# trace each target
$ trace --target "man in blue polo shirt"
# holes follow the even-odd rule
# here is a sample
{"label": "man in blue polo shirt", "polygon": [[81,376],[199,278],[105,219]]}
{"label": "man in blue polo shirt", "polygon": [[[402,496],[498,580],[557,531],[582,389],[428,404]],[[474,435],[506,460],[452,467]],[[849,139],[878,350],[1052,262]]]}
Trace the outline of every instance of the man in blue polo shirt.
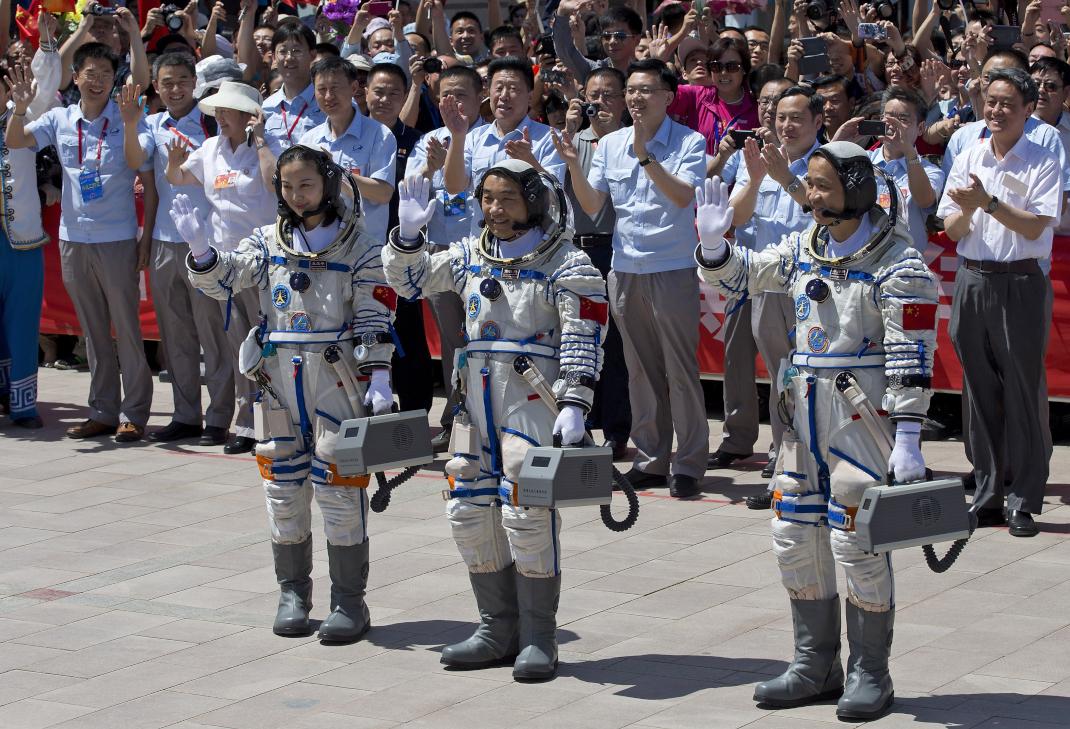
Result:
{"label": "man in blue polo shirt", "polygon": [[150,250],[136,241],[137,225],[133,191],[136,172],[128,167],[123,152],[123,122],[117,105],[109,98],[119,61],[106,45],[88,42],[74,53],[74,78],[81,95],[79,104],[50,110],[32,124],[25,124],[25,115],[32,93],[19,89],[14,95],[15,106],[8,123],[6,143],[11,148],[56,146],[64,172],[59,233],[63,280],[74,304],[79,323],[86,337],[90,368],[89,419],[67,430],[69,438],[85,438],[114,433],[118,443],[142,439],[152,397],[152,382],[144,351],[138,315],[139,297],[138,271],[146,266]]}
{"label": "man in blue polo shirt", "polygon": [[[631,64],[624,98],[634,125],[603,136],[594,155],[589,175],[584,174],[577,151],[569,137],[553,139],[558,152],[568,165],[574,195],[588,215],[597,214],[608,196],[615,210],[612,270],[608,278],[610,306],[621,333],[628,371],[632,421],[631,438],[638,450],[633,468],[626,476],[638,488],[665,485],[671,469],[670,494],[682,498],[700,494],[699,481],[706,469],[709,434],[696,357],[699,332],[699,289],[693,254],[698,242],[694,224],[694,188],[706,177],[705,138],[666,117],[677,87],[677,78],[661,60],[649,59]],[[674,430],[678,443],[675,458],[671,456]]]}
{"label": "man in blue polo shirt", "polygon": [[305,133],[324,122],[325,115],[318,105],[310,79],[310,71],[316,39],[312,31],[296,19],[287,19],[280,23],[272,39],[272,49],[276,65],[282,80],[282,87],[263,101],[265,140],[272,153],[277,157],[286,149],[298,143]]}
{"label": "man in blue polo shirt", "polygon": [[302,135],[299,143],[315,148],[322,148],[329,152],[335,162],[353,174],[359,189],[366,230],[377,241],[385,243],[388,223],[388,205],[393,194],[396,164],[396,140],[387,127],[361,114],[353,99],[357,70],[351,63],[340,58],[330,56],[316,63],[312,70],[316,101],[327,117],[325,121]]}
{"label": "man in blue polo shirt", "polygon": [[[446,156],[444,171],[445,188],[451,196],[472,191],[474,184],[490,167],[507,158],[520,159],[549,174],[563,184],[565,173],[565,164],[554,148],[548,126],[531,120],[528,115],[534,84],[533,72],[528,61],[514,57],[493,60],[488,67],[491,107],[495,116],[492,123],[469,130],[469,124],[474,120],[463,117],[455,102],[440,104],[444,123],[451,132],[452,140]],[[477,236],[481,231],[482,211],[477,204],[472,211],[470,233]]]}

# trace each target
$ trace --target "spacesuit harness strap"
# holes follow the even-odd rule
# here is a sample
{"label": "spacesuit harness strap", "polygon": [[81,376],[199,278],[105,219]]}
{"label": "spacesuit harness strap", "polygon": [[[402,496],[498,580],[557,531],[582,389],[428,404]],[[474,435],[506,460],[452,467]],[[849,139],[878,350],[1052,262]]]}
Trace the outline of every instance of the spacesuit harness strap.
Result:
{"label": "spacesuit harness strap", "polygon": [[548,277],[542,271],[505,266],[486,266],[478,264],[471,264],[466,267],[467,271],[474,276],[486,276],[498,279],[507,280],[544,280]]}
{"label": "spacesuit harness strap", "polygon": [[835,281],[875,281],[875,277],[871,274],[866,272],[807,261],[800,261],[798,264],[799,270],[804,273],[813,273],[822,277]]}
{"label": "spacesuit harness strap", "polygon": [[269,260],[272,264],[298,268],[313,271],[333,271],[347,273],[352,273],[353,269],[347,264],[314,259],[293,259],[277,255],[272,255]]}
{"label": "spacesuit harness strap", "polygon": [[554,346],[516,340],[505,340],[475,339],[469,341],[466,346],[466,355],[477,355],[504,354],[515,355],[528,355],[556,359],[559,351]]}
{"label": "spacesuit harness strap", "polygon": [[794,352],[791,356],[791,364],[800,367],[805,367],[813,369],[827,369],[883,368],[885,364],[885,356],[884,352],[870,353],[861,355],[849,353],[840,354],[832,353],[816,353]]}

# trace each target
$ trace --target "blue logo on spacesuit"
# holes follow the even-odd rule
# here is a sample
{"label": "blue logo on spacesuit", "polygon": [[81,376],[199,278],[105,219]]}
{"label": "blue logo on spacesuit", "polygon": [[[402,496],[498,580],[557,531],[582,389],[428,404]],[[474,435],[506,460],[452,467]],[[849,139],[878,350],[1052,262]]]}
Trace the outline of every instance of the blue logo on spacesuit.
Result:
{"label": "blue logo on spacesuit", "polygon": [[808,345],[811,351],[817,353],[824,353],[829,347],[830,342],[826,332],[820,327],[816,326],[809,329],[807,336]]}
{"label": "blue logo on spacesuit", "polygon": [[275,286],[272,291],[272,303],[276,309],[285,309],[289,305],[291,297],[290,291],[285,285],[280,283]]}
{"label": "blue logo on spacesuit", "polygon": [[501,331],[499,325],[493,321],[487,321],[480,327],[480,335],[481,339],[490,340],[498,340],[501,336]]}
{"label": "blue logo on spacesuit", "polygon": [[309,315],[304,312],[295,312],[290,318],[290,325],[291,331],[298,332],[310,332],[312,329],[311,321]]}
{"label": "blue logo on spacesuit", "polygon": [[478,316],[481,306],[481,300],[479,295],[473,292],[468,299],[467,306],[467,314],[470,319],[474,319]]}
{"label": "blue logo on spacesuit", "polygon": [[797,317],[800,321],[805,319],[809,316],[811,305],[809,297],[805,295],[801,295],[795,299],[795,312]]}

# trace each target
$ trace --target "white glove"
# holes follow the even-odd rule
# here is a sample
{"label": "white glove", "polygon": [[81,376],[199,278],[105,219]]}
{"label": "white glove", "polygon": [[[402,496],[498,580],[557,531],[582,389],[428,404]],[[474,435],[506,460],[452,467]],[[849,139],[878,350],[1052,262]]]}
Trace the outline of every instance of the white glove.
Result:
{"label": "white glove", "polygon": [[925,479],[925,464],[920,445],[921,424],[916,421],[898,421],[896,427],[895,444],[889,459],[888,467],[897,483],[905,483]]}
{"label": "white glove", "polygon": [[389,370],[380,368],[372,371],[369,384],[364,402],[366,406],[371,405],[373,415],[380,415],[389,412],[393,404],[393,395],[390,385]]}
{"label": "white glove", "polygon": [[398,213],[400,238],[406,241],[412,241],[418,238],[421,230],[427,225],[434,213],[436,201],[434,198],[429,199],[430,181],[421,175],[406,177],[399,185],[399,200]]}
{"label": "white glove", "polygon": [[183,193],[177,193],[169,213],[180,235],[188,244],[195,261],[200,262],[207,256],[211,249],[203,221],[199,209],[192,205],[190,197]]}
{"label": "white glove", "polygon": [[731,226],[734,213],[734,209],[729,205],[728,185],[722,181],[720,177],[715,177],[704,180],[704,185],[697,187],[695,191],[697,207],[697,226],[703,258],[708,262],[718,262],[724,257],[727,246],[724,236]]}
{"label": "white glove", "polygon": [[581,442],[585,433],[585,419],[581,409],[573,405],[564,405],[560,410],[553,427],[553,435],[560,434],[562,445],[572,445]]}

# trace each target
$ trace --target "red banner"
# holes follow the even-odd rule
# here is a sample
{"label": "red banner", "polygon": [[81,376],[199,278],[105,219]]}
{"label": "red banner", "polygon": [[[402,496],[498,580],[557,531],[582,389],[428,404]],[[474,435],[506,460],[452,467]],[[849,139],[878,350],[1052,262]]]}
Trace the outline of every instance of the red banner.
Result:
{"label": "red banner", "polygon": [[[1070,237],[1057,236],[1054,241],[1051,277],[1054,295],[1052,327],[1047,356],[1048,396],[1054,400],[1070,400],[1070,287]],[[961,367],[948,334],[951,300],[958,261],[953,242],[940,234],[932,237],[925,256],[931,268],[940,278],[940,304],[938,308],[938,348],[934,368],[934,389],[955,392],[962,388]],[[723,372],[724,351],[723,347],[725,299],[703,282],[700,286],[701,311],[698,359],[702,377],[718,378]],[[41,333],[76,334],[80,331],[73,307],[63,285],[57,246],[49,244],[46,248],[45,297],[41,321]],[[147,278],[143,273],[140,278],[141,298],[140,316],[145,339],[158,339],[159,335],[149,293]],[[424,321],[432,356],[439,356],[439,338],[428,306],[424,301]],[[45,209],[46,229],[55,241],[59,215],[57,205]],[[758,357],[760,377],[765,374]]]}

